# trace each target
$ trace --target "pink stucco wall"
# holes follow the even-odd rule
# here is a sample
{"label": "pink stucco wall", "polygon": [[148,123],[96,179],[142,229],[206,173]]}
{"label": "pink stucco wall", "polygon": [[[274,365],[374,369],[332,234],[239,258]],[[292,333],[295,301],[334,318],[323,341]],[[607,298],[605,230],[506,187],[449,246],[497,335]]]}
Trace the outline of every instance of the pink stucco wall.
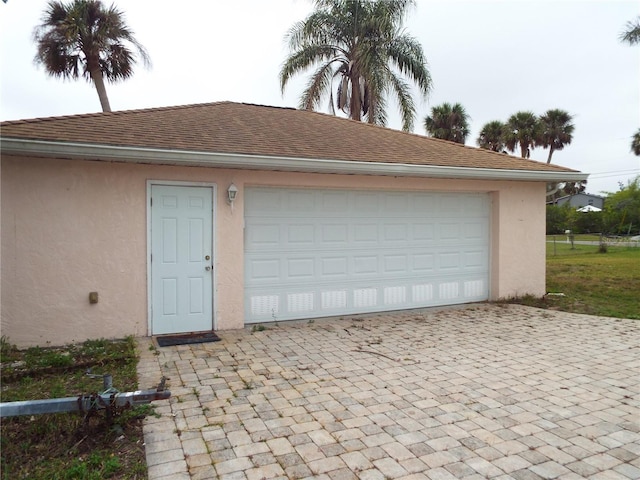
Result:
{"label": "pink stucco wall", "polygon": [[[50,343],[54,345],[100,337],[112,338],[149,334],[147,282],[147,181],[174,181],[215,184],[218,188],[215,202],[214,303],[216,329],[242,328],[243,324],[243,188],[255,185],[324,187],[328,188],[492,192],[491,265],[491,295],[494,299],[529,293],[540,296],[545,290],[544,183],[425,179],[393,177],[287,173],[62,160],[17,158],[5,156],[1,164],[1,304],[1,332],[20,346]],[[227,187],[233,181],[241,191],[233,212],[225,200]],[[87,299],[90,291],[99,292],[99,302],[91,305]]]}

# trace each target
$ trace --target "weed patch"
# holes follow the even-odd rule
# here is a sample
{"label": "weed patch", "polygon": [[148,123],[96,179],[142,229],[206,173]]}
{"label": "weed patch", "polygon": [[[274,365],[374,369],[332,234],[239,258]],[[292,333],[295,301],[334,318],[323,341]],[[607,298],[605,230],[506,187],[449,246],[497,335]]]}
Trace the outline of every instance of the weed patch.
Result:
{"label": "weed patch", "polygon": [[[1,444],[0,467],[3,479],[106,479],[113,478],[133,480],[148,478],[142,430],[142,419],[153,412],[153,406],[144,405],[132,409],[120,411],[109,424],[103,412],[87,417],[80,413],[64,413],[4,418],[1,427]],[[101,378],[92,378],[86,375],[87,368],[92,368],[94,373],[110,373],[113,377],[114,386],[123,392],[138,389],[136,372],[137,356],[134,338],[128,338],[122,341],[94,340],[75,345],[18,350],[4,337],[0,346],[2,350],[2,402],[68,397],[89,393],[99,393],[103,389]]]}

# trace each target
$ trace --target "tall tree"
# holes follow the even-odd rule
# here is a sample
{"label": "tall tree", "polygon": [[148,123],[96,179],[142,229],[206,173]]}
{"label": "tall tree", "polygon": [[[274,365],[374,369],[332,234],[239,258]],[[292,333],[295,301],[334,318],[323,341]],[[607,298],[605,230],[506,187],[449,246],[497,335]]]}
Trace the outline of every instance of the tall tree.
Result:
{"label": "tall tree", "polygon": [[620,35],[620,40],[631,45],[640,44],[640,15],[635,21],[631,21],[627,22],[625,29]]}
{"label": "tall tree", "polygon": [[640,175],[628,181],[626,186],[619,182],[619,191],[614,193],[608,193],[605,202],[605,215],[606,231],[610,233],[627,234],[640,234]]}
{"label": "tall tree", "polygon": [[530,150],[536,146],[536,140],[539,136],[539,124],[538,119],[535,114],[529,111],[522,111],[516,113],[511,116],[505,125],[504,134],[504,138],[506,147],[510,152],[514,152],[520,146],[521,158],[530,158]]}
{"label": "tall tree", "polygon": [[469,123],[470,118],[462,105],[458,103],[452,105],[446,102],[441,105],[432,107],[431,115],[426,117],[424,123],[425,128],[428,134],[435,138],[447,140],[458,143],[464,144],[466,139],[470,132]]}
{"label": "tall tree", "polygon": [[[431,88],[431,81],[422,47],[416,39],[402,32],[402,26],[409,8],[416,3],[412,0],[314,0],[315,9],[306,19],[295,24],[286,35],[290,52],[280,71],[280,82],[282,92],[293,76],[315,66],[315,68],[300,99],[300,107],[309,110],[317,109],[322,99],[328,94],[330,109],[335,115],[335,107],[344,112],[352,119],[386,126],[386,101],[390,94],[396,97],[403,123],[403,129],[408,131],[412,129],[415,116],[415,107],[407,78],[417,86],[422,96],[426,98]],[[336,91],[334,104],[334,86]]]}
{"label": "tall tree", "polygon": [[545,148],[549,148],[549,153],[547,163],[551,162],[553,152],[557,150],[561,150],[567,145],[571,143],[574,126],[572,122],[573,117],[568,112],[558,109],[551,109],[539,118],[540,128],[538,140],[539,145]]}
{"label": "tall tree", "polygon": [[477,139],[477,143],[480,148],[491,150],[497,152],[503,152],[506,147],[504,140],[504,131],[505,125],[499,121],[492,121],[485,124],[482,128]]}
{"label": "tall tree", "polygon": [[587,184],[587,180],[581,180],[574,182],[565,182],[560,192],[565,195],[573,195],[584,192],[586,189]]}
{"label": "tall tree", "polygon": [[66,79],[77,79],[81,76],[95,84],[103,111],[107,112],[111,111],[104,80],[113,82],[129,78],[133,73],[133,68],[139,58],[146,66],[150,64],[149,57],[144,47],[134,38],[133,33],[125,23],[123,13],[113,6],[107,8],[98,0],[74,0],[67,3],[60,1],[50,0],[41,20],[42,24],[35,29],[34,36],[38,49],[35,59],[36,63],[43,65],[49,75]]}
{"label": "tall tree", "polygon": [[638,131],[633,135],[631,145],[631,149],[633,153],[637,156],[640,156],[640,129],[638,129]]}

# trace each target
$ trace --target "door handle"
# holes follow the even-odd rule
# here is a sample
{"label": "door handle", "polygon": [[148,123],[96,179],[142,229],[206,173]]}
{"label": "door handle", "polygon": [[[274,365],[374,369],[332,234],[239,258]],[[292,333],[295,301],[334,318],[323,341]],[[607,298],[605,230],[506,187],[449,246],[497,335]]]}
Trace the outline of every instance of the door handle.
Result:
{"label": "door handle", "polygon": [[211,270],[211,266],[207,265],[205,268],[206,271],[210,271]]}

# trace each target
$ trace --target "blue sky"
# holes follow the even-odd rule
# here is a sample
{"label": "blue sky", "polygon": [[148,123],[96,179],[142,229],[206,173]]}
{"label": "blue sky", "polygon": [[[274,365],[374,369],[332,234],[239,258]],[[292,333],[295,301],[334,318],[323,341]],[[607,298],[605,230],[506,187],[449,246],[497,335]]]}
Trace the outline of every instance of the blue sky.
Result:
{"label": "blue sky", "polygon": [[[639,1],[593,0],[501,0],[418,0],[405,25],[406,31],[421,41],[435,85],[427,102],[419,101],[414,133],[424,134],[423,120],[433,106],[446,101],[462,103],[472,118],[469,145],[473,145],[484,122],[507,119],[512,113],[528,109],[539,115],[552,108],[562,108],[575,116],[574,143],[555,153],[552,162],[592,174],[587,191],[593,193],[618,190],[618,182],[624,183],[640,173],[640,158],[630,153],[630,138],[640,127],[640,46],[632,47],[621,43],[618,38],[626,23],[640,15]],[[287,52],[283,37],[290,26],[310,13],[313,4],[307,0],[184,0],[180,2],[159,0],[115,0],[140,42],[148,49],[153,63],[151,70],[139,69],[130,81],[107,86],[112,108],[120,110],[228,100],[279,106],[296,106],[305,81],[304,75],[292,82],[282,96],[277,75]],[[100,105],[93,86],[83,81],[73,82],[50,78],[32,62],[35,52],[32,35],[46,4],[46,0],[11,0],[0,5],[0,119],[9,120],[100,111]],[[388,127],[399,129],[402,124],[391,102]],[[547,150],[534,149],[531,158],[546,162]]]}

